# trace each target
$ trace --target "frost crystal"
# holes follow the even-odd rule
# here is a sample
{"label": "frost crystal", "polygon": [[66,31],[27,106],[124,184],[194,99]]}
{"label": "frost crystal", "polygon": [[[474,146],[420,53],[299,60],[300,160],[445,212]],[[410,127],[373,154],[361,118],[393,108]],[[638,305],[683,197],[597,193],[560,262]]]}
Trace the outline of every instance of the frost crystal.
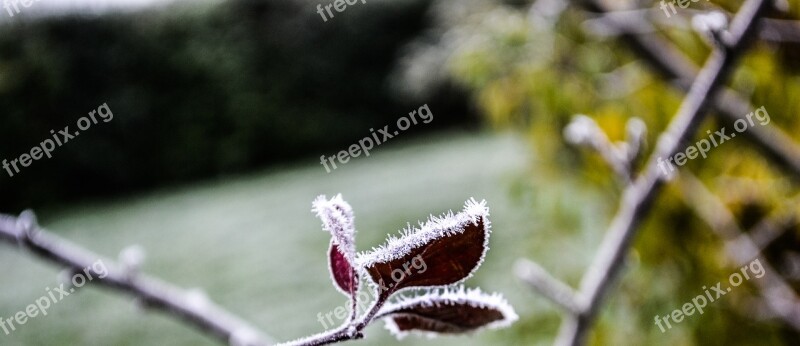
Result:
{"label": "frost crystal", "polygon": [[479,225],[482,221],[485,233],[483,248],[479,261],[469,274],[460,281],[467,280],[482,262],[488,249],[489,235],[491,231],[491,224],[488,218],[489,212],[485,200],[477,202],[473,197],[465,203],[463,211],[456,214],[450,212],[438,217],[431,215],[428,221],[417,228],[409,227],[401,231],[400,237],[392,236],[388,237],[385,244],[373,249],[369,252],[360,253],[356,260],[357,268],[367,268],[379,263],[384,263],[402,258],[410,253],[415,249],[425,246],[435,240],[463,233],[468,225]]}
{"label": "frost crystal", "polygon": [[[397,325],[393,317],[393,312],[399,312],[399,316],[413,314],[413,310],[420,308],[436,308],[465,306],[497,312],[503,317],[469,331],[475,331],[483,329],[493,329],[507,327],[517,320],[518,316],[511,305],[499,293],[485,294],[479,289],[466,289],[462,286],[455,288],[448,288],[440,290],[434,290],[412,297],[400,297],[397,302],[388,304],[382,308],[379,315],[384,316],[386,327],[392,334],[399,338],[403,338],[408,335],[409,331],[403,330]],[[416,330],[415,332],[431,337],[439,335],[440,333]],[[426,316],[430,318],[436,317]]]}
{"label": "frost crystal", "polygon": [[338,246],[331,241],[328,255],[329,263],[330,275],[335,288],[344,294],[354,299],[359,287],[359,276],[348,260],[344,256],[341,251],[339,251]]}
{"label": "frost crystal", "polygon": [[334,242],[339,248],[348,260],[352,263],[355,256],[355,236],[354,217],[352,207],[346,202],[342,198],[341,194],[338,194],[329,200],[323,195],[318,196],[312,204],[312,210],[322,221],[322,226],[324,230],[330,232]]}

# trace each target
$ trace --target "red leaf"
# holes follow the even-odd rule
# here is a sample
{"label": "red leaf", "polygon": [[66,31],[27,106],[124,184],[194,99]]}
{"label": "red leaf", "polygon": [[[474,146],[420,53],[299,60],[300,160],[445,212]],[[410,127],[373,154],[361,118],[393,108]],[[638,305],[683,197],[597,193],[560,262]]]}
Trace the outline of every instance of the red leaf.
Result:
{"label": "red leaf", "polygon": [[384,307],[380,316],[385,316],[386,326],[391,332],[399,338],[406,336],[409,332],[417,332],[429,335],[463,333],[475,331],[484,328],[498,328],[507,326],[516,321],[517,316],[512,307],[499,295],[487,295],[477,290],[464,291],[463,287],[454,291],[435,292],[409,299]]}
{"label": "red leaf", "polygon": [[405,230],[400,238],[391,237],[385,245],[359,257],[357,264],[366,270],[373,282],[380,286],[382,298],[386,298],[398,290],[413,287],[432,287],[452,285],[462,281],[472,275],[482,262],[488,247],[488,240],[490,233],[490,223],[488,219],[488,210],[485,206],[485,202],[477,203],[472,199],[466,203],[463,211],[455,215],[451,213],[438,218],[433,217],[419,229]]}
{"label": "red leaf", "polygon": [[352,298],[354,298],[358,290],[358,282],[359,282],[357,273],[339,249],[339,248],[332,239],[329,250],[329,265],[332,279],[337,289],[344,294]]}

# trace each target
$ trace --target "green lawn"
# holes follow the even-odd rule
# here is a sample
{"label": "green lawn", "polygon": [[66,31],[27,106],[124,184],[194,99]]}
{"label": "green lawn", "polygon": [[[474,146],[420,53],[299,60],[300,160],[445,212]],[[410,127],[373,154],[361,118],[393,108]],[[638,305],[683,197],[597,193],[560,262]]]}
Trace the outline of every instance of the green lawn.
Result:
{"label": "green lawn", "polygon": [[[382,242],[387,234],[449,209],[460,210],[466,198],[487,199],[493,224],[492,249],[479,273],[466,284],[504,293],[523,319],[511,329],[483,332],[475,336],[447,337],[430,340],[413,336],[398,344],[378,322],[369,329],[360,345],[457,345],[522,344],[549,344],[559,321],[551,305],[519,283],[512,275],[512,264],[520,255],[537,259],[560,276],[575,282],[601,236],[597,234],[577,237],[575,233],[599,226],[585,220],[603,220],[608,211],[590,207],[586,192],[575,187],[551,186],[539,190],[527,181],[535,162],[524,140],[510,135],[453,133],[381,145],[368,157],[357,158],[328,174],[314,157],[289,167],[155,192],[137,197],[68,206],[61,210],[40,211],[40,223],[54,232],[112,259],[129,244],[139,244],[148,252],[143,271],[186,288],[203,288],[215,302],[248,320],[281,342],[324,330],[316,314],[329,312],[346,300],[330,283],[325,253],[329,239],[310,210],[312,200],[319,194],[342,193],[355,209],[359,250],[366,250]],[[85,345],[215,345],[215,341],[157,312],[140,309],[130,297],[87,286],[52,307],[47,317],[38,316],[7,337],[0,331],[0,345],[80,344]],[[58,270],[7,245],[0,245],[0,317],[8,318],[57,285]],[[568,245],[562,237],[573,239]]]}

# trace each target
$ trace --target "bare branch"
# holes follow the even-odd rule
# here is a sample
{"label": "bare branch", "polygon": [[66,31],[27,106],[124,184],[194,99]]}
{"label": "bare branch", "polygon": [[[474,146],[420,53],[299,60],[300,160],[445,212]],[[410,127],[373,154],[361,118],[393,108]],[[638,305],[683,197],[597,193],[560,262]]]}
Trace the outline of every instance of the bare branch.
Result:
{"label": "bare branch", "polygon": [[572,288],[549,274],[546,270],[534,262],[526,259],[519,259],[515,265],[514,269],[516,276],[527,283],[543,296],[547,298],[572,315],[580,315],[584,309],[584,305]]}
{"label": "bare branch", "polygon": [[758,18],[768,6],[768,0],[749,0],[742,5],[739,13],[733,21],[730,32],[730,44],[715,49],[698,75],[665,133],[660,136],[656,147],[642,175],[624,191],[619,205],[619,209],[595,258],[583,279],[578,293],[587,298],[587,307],[585,313],[579,316],[570,318],[563,323],[556,343],[560,345],[578,345],[584,343],[585,336],[594,321],[598,309],[606,293],[622,268],[623,261],[639,226],[650,209],[653,201],[663,185],[662,175],[657,166],[659,158],[672,156],[679,151],[681,143],[689,139],[703,118],[706,102],[714,96],[727,78],[735,60],[743,53],[745,46],[751,35]]}
{"label": "bare branch", "polygon": [[147,307],[159,310],[169,315],[177,317],[205,333],[209,333],[226,344],[248,346],[262,346],[272,343],[270,338],[239,318],[208,300],[198,304],[188,292],[163,281],[141,274],[131,275],[115,263],[66,240],[39,228],[32,212],[27,211],[18,217],[0,214],[0,240],[29,250],[36,255],[68,270],[79,271],[89,268],[99,259],[107,266],[107,276],[100,278],[97,274],[91,282],[129,294],[142,302]]}
{"label": "bare branch", "polygon": [[[586,32],[604,37],[625,34],[653,34],[658,32],[657,26],[691,30],[691,19],[696,15],[708,13],[708,10],[696,10],[688,8],[681,10],[678,14],[674,14],[669,17],[664,16],[661,10],[655,9],[641,9],[614,11],[598,14],[589,12],[588,15],[593,18],[586,20],[583,24]],[[800,42],[800,22],[793,20],[786,20],[770,18],[765,18],[762,25],[758,31],[758,38],[765,41],[776,42]],[[719,11],[729,17],[733,15],[718,8],[713,11]],[[625,23],[624,28],[620,27],[619,23]]]}
{"label": "bare branch", "polygon": [[[689,172],[683,172],[680,177],[681,195],[686,203],[707,223],[714,232],[724,240],[728,256],[739,266],[747,265],[752,259],[761,255],[760,248],[747,234],[740,229],[732,213],[702,182]],[[800,331],[800,301],[792,288],[767,261],[761,263],[765,273],[761,280],[754,280],[755,284],[760,288],[764,301],[773,312],[796,330]]]}
{"label": "bare branch", "polygon": [[[636,156],[631,156],[631,151],[638,151],[641,138],[637,138],[631,139],[629,143],[616,144],[611,141],[606,134],[597,124],[597,123],[587,115],[579,114],[574,116],[572,120],[564,129],[564,136],[567,141],[575,145],[586,146],[596,151],[612,169],[619,180],[626,185],[632,181],[633,174],[631,165]],[[637,148],[628,148],[636,144]]]}
{"label": "bare branch", "polygon": [[764,249],[775,240],[782,235],[787,228],[798,223],[796,216],[792,213],[785,213],[766,218],[762,220],[751,229],[749,233],[749,237],[760,250]]}
{"label": "bare branch", "polygon": [[[607,25],[613,25],[620,34],[620,41],[626,44],[658,73],[678,89],[688,91],[697,73],[697,67],[670,42],[656,35],[641,36],[636,34],[635,24],[618,17],[605,17]],[[779,129],[772,127],[753,127],[742,134],[754,144],[762,153],[788,172],[794,179],[800,179],[800,147],[787,135]],[[712,104],[721,120],[733,122],[743,117],[754,109],[745,99],[741,97],[733,90],[725,88],[714,96]],[[590,11],[603,14],[611,12],[599,0],[582,0],[577,3]]]}

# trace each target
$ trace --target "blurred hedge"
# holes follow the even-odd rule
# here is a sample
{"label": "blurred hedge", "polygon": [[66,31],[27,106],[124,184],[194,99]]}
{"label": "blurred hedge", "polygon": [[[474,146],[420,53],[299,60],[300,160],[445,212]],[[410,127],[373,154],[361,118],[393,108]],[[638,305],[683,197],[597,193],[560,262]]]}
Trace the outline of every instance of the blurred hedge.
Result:
{"label": "blurred hedge", "polygon": [[[612,169],[593,151],[567,144],[562,131],[576,114],[590,115],[613,141],[625,140],[627,119],[636,116],[649,127],[645,155],[650,155],[658,137],[665,130],[684,97],[654,73],[618,37],[603,35],[588,21],[599,16],[572,5],[561,8],[559,2],[474,0],[464,2],[436,1],[439,40],[413,53],[412,64],[418,70],[432,56],[442,59],[431,64],[473,91],[473,101],[490,124],[498,128],[512,128],[527,136],[535,153],[535,170],[516,193],[520,196],[541,196],[553,186],[566,186],[563,191],[599,191],[606,197],[593,203],[570,205],[567,210],[603,210],[611,219],[622,197]],[[797,345],[800,333],[778,319],[759,318],[748,298],[760,294],[752,282],[736,290],[700,317],[688,318],[664,334],[654,323],[654,316],[666,314],[696,296],[703,286],[724,280],[739,268],[728,258],[725,246],[685,201],[689,185],[678,176],[661,192],[641,229],[626,264],[625,275],[613,290],[589,338],[589,345]],[[746,139],[739,137],[711,151],[707,157],[689,162],[680,174],[694,173],[733,214],[740,226],[747,230],[764,220],[786,215],[791,221],[776,226],[775,234],[782,235],[764,247],[760,261],[771,264],[795,291],[800,291],[795,255],[800,253],[800,198],[797,182],[765,158]],[[795,115],[800,104],[799,62],[800,46],[793,42],[756,41],[737,64],[728,85],[749,100],[753,110],[763,106],[772,119],[768,124],[800,142],[800,119]],[[564,200],[559,196],[539,202],[533,197],[519,198],[544,226],[526,225],[535,236],[527,242],[532,250],[527,256],[542,263],[557,276],[577,286],[590,261],[573,265],[583,254],[575,244],[602,237],[607,220],[592,220],[591,232],[598,237],[575,234],[581,222],[565,222],[553,211]],[[702,65],[711,49],[691,27],[673,23],[650,35],[667,39],[698,65]],[[521,318],[519,329],[531,343],[551,343],[554,332],[541,332],[540,326],[560,323],[560,313],[543,312]],[[680,145],[683,149],[706,137],[708,132],[734,126],[709,115],[690,140]],[[691,3],[701,13],[724,8],[736,12],[742,2],[724,1]],[[768,17],[797,21],[800,17],[800,0],[789,0],[787,13],[769,12]],[[551,228],[564,237],[558,243],[539,234]],[[630,3],[630,10],[657,10],[657,4]],[[643,168],[644,160],[638,161],[637,172]],[[532,294],[531,302],[544,300]],[[653,21],[663,15],[656,11]],[[436,84],[440,79],[421,83]],[[596,244],[587,251],[596,251]]]}
{"label": "blurred hedge", "polygon": [[0,106],[3,112],[0,130],[0,159],[13,160],[67,125],[74,131],[76,120],[107,101],[114,114],[113,121],[96,125],[66,145],[55,150],[53,159],[36,161],[11,179],[4,170],[0,176],[3,209],[33,207],[90,196],[106,195],[237,172],[299,157],[318,158],[320,154],[331,154],[369,134],[369,128],[389,124],[427,101],[435,114],[435,121],[408,132],[427,131],[470,121],[462,93],[449,86],[427,100],[405,100],[394,96],[389,78],[404,45],[425,29],[424,14],[430,4],[426,1],[375,1],[348,9],[325,23],[316,12],[316,4],[291,1],[234,1],[221,4],[184,4],[142,12],[91,17],[73,16],[7,23],[0,28]]}

